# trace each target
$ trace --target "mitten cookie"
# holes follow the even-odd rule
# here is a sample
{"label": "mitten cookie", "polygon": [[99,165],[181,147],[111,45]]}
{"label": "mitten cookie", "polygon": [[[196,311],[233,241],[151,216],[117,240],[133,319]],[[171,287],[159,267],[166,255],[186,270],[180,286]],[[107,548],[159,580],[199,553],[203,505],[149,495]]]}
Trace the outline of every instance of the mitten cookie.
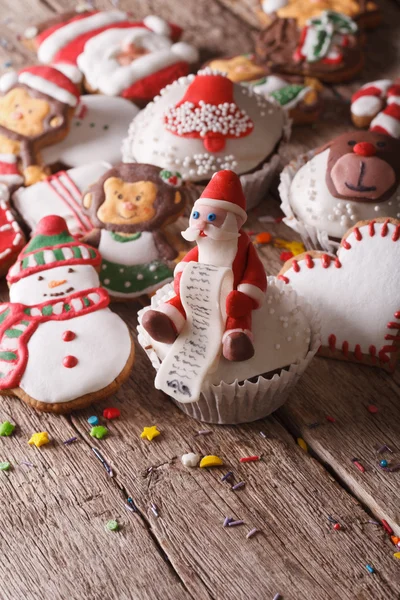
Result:
{"label": "mitten cookie", "polygon": [[57,143],[67,135],[72,117],[79,98],[79,91],[70,79],[54,68],[46,66],[32,66],[17,72],[8,72],[0,78],[0,149],[0,181],[11,188],[23,185],[32,185],[46,176],[46,169],[39,152],[43,147]]}
{"label": "mitten cookie", "polygon": [[128,376],[134,360],[133,344],[127,327],[120,317],[110,311],[108,294],[100,285],[97,270],[102,260],[98,252],[73,238],[69,233],[64,218],[49,216],[41,220],[33,237],[10,270],[7,277],[10,288],[10,302],[0,305],[0,390],[2,394],[13,393],[40,411],[63,413],[86,406],[116,391]]}
{"label": "mitten cookie", "polygon": [[279,278],[290,285],[298,294],[309,300],[320,317],[322,345],[320,352],[324,356],[379,366],[391,371],[395,368],[400,348],[400,303],[399,299],[400,281],[398,270],[400,258],[400,220],[379,218],[374,220],[357,223],[343,238],[336,257],[320,252],[311,252],[295,257],[286,263],[280,273]]}
{"label": "mitten cookie", "polygon": [[136,163],[132,164],[121,164],[109,170],[95,183],[89,189],[82,200],[87,214],[97,229],[97,235],[92,234],[88,240],[97,245],[103,259],[100,274],[101,283],[108,291],[112,297],[123,299],[134,298],[153,291],[173,278],[173,261],[178,255],[176,248],[170,244],[166,236],[165,227],[175,221],[183,212],[185,205],[185,193],[182,187],[182,179],[179,173],[166,171],[154,166]]}

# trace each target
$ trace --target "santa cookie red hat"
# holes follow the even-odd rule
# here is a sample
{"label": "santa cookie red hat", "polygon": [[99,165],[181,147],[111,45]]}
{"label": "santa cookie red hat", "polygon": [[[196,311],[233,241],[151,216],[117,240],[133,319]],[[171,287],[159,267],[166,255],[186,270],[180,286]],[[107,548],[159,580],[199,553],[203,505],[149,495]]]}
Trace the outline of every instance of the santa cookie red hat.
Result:
{"label": "santa cookie red hat", "polygon": [[17,73],[15,71],[7,73],[0,78],[0,92],[5,93],[10,89],[19,83],[25,85],[74,108],[78,103],[80,95],[77,87],[68,77],[58,70],[49,66],[37,65],[23,69]]}
{"label": "santa cookie red hat", "polygon": [[194,206],[202,206],[200,205],[214,206],[228,211],[242,218],[243,224],[247,219],[246,206],[246,202],[239,176],[231,170],[223,170],[214,174],[211,180],[206,187],[199,198],[194,204]]}

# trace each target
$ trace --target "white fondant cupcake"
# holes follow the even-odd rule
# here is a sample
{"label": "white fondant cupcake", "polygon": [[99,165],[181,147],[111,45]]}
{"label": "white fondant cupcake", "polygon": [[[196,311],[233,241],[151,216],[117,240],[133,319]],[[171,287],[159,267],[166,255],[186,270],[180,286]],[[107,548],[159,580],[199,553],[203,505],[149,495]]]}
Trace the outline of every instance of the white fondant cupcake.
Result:
{"label": "white fondant cupcake", "polygon": [[284,112],[278,103],[266,99],[247,88],[234,83],[220,73],[205,69],[197,74],[181,78],[161,91],[161,95],[157,97],[132,121],[128,135],[123,144],[123,162],[141,162],[179,171],[186,182],[201,183],[209,179],[217,169],[231,169],[241,176],[249,208],[258,203],[267,190],[279,161],[275,153],[279,143],[288,132],[288,123]]}

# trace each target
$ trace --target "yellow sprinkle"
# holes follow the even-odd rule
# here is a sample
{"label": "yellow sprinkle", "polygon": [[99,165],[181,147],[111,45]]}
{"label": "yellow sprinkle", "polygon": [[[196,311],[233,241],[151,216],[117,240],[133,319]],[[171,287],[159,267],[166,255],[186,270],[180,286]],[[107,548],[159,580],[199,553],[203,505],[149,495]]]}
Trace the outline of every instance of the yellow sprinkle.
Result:
{"label": "yellow sprinkle", "polygon": [[294,256],[298,255],[305,252],[306,251],[305,247],[301,242],[295,241],[288,241],[281,238],[275,238],[274,242],[274,246],[280,248],[284,248],[292,252]]}
{"label": "yellow sprinkle", "polygon": [[33,434],[28,442],[29,445],[34,445],[37,447],[41,447],[41,446],[49,443],[50,441],[47,432],[39,432],[34,434]]}
{"label": "yellow sprinkle", "polygon": [[306,452],[308,452],[308,448],[307,444],[304,439],[299,437],[298,439],[297,437],[297,444]]}
{"label": "yellow sprinkle", "polygon": [[201,468],[208,467],[222,466],[224,464],[222,459],[215,455],[208,455],[203,457],[199,465]]}
{"label": "yellow sprinkle", "polygon": [[400,559],[400,552],[397,552],[393,554],[394,558]]}
{"label": "yellow sprinkle", "polygon": [[154,438],[160,435],[160,432],[157,428],[157,426],[152,426],[150,427],[144,427],[144,428],[140,436],[143,439],[147,438],[146,439],[150,441]]}

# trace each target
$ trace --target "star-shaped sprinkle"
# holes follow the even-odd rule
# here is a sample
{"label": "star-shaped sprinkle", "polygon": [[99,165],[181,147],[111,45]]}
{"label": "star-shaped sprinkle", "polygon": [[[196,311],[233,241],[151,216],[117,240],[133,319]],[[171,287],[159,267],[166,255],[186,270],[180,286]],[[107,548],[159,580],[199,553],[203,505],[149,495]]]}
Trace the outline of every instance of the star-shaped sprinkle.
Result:
{"label": "star-shaped sprinkle", "polygon": [[108,430],[105,426],[99,425],[91,428],[90,435],[95,438],[98,439],[102,439],[107,436],[108,432]]}
{"label": "star-shaped sprinkle", "polygon": [[5,462],[0,462],[0,470],[2,471],[6,471],[10,470],[11,466],[11,464],[7,461],[3,461]]}
{"label": "star-shaped sprinkle", "polygon": [[156,437],[160,435],[160,431],[158,430],[157,426],[152,426],[150,427],[144,427],[144,428],[140,436],[143,439],[147,438],[146,439],[150,441],[151,441]]}
{"label": "star-shaped sprinkle", "polygon": [[6,421],[0,424],[0,436],[11,436],[15,428],[15,425],[14,425],[8,421]]}
{"label": "star-shaped sprinkle", "polygon": [[35,445],[36,447],[40,447],[49,443],[50,441],[47,432],[40,432],[33,434],[28,442],[29,445]]}

